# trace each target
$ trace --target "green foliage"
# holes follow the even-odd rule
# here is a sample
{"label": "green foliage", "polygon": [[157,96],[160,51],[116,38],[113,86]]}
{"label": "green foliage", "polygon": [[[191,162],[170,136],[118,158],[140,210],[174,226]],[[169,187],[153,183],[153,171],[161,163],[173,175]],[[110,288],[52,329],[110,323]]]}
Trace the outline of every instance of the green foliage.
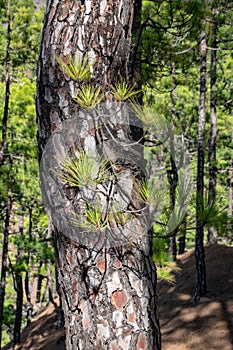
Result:
{"label": "green foliage", "polygon": [[15,312],[15,308],[12,299],[12,303],[8,301],[4,304],[4,308],[3,315],[4,323],[2,337],[2,343],[5,344],[9,343],[10,341],[11,340],[9,335],[12,335],[14,326]]}
{"label": "green foliage", "polygon": [[107,175],[107,170],[109,166],[109,162],[106,161],[97,156],[90,156],[87,152],[82,151],[76,156],[67,158],[61,165],[63,170],[60,175],[63,181],[71,186],[78,187],[90,187],[103,182]]}
{"label": "green foliage", "polygon": [[153,261],[155,262],[157,269],[157,276],[159,279],[163,279],[169,282],[174,282],[174,276],[173,272],[175,271],[179,271],[180,270],[174,263],[170,263],[169,261],[168,248],[168,240],[167,240],[160,238],[154,238],[153,241]]}
{"label": "green foliage", "polygon": [[101,90],[101,87],[96,88],[90,85],[85,85],[81,87],[77,96],[73,97],[73,100],[81,106],[82,108],[87,109],[92,109],[96,107],[104,98],[104,95]]}
{"label": "green foliage", "polygon": [[129,86],[125,80],[124,80],[120,82],[115,84],[116,85],[111,87],[111,92],[117,101],[124,101],[130,99],[131,101],[133,97],[140,93],[140,90],[136,90],[135,92],[135,85],[131,86]]}
{"label": "green foliage", "polygon": [[153,207],[154,210],[158,210],[161,202],[163,202],[165,194],[161,187],[160,181],[155,179],[157,178],[150,179],[144,178],[140,181],[140,183],[135,182],[134,187],[134,195],[137,200],[149,206],[149,207]]}
{"label": "green foliage", "polygon": [[85,215],[77,215],[76,213],[76,218],[77,216],[78,220],[73,222],[86,231],[84,232],[91,232],[95,231],[99,232],[106,229],[108,227],[109,223],[109,213],[105,214],[102,210],[99,205],[91,205],[87,203],[86,202]]}
{"label": "green foliage", "polygon": [[[11,66],[15,73],[28,69],[35,72],[36,68],[36,62],[38,55],[38,51],[40,43],[40,34],[42,29],[43,13],[42,9],[35,9],[35,5],[33,0],[24,1],[22,0],[11,0]],[[0,16],[1,20],[0,27],[0,76],[4,78],[4,71],[1,66],[3,66],[5,61],[6,35],[7,37],[6,12],[7,2],[3,1],[0,7]]]}
{"label": "green foliage", "polygon": [[[9,114],[7,128],[8,157],[0,170],[0,197],[1,219],[4,219],[6,199],[10,192],[13,204],[10,220],[9,251],[9,257],[11,261],[11,268],[8,268],[8,274],[6,282],[6,294],[4,307],[3,346],[11,339],[14,325],[16,292],[13,286],[12,273],[21,274],[24,279],[27,271],[31,272],[31,283],[40,258],[43,259],[43,267],[50,261],[54,262],[54,255],[51,242],[45,239],[45,233],[48,226],[48,219],[43,209],[39,185],[37,146],[36,134],[37,130],[36,120],[35,103],[36,88],[35,75],[42,24],[43,12],[40,8],[35,9],[34,1],[11,0],[11,77]],[[0,7],[0,79],[0,129],[2,120],[5,95],[5,67],[6,45],[6,2],[4,1]],[[1,232],[3,232],[3,223],[1,223]],[[30,255],[30,264],[27,262]],[[17,257],[16,252],[21,252]],[[23,315],[23,324],[25,319]]]}
{"label": "green foliage", "polygon": [[91,70],[94,63],[94,62],[89,63],[88,55],[86,54],[83,58],[77,54],[73,59],[70,55],[68,58],[68,62],[67,63],[62,59],[59,57],[56,58],[64,74],[68,75],[71,79],[80,83],[81,82],[86,82],[90,81],[91,77]]}
{"label": "green foliage", "polygon": [[[145,158],[150,160],[154,158],[162,159],[159,164],[168,168],[169,150],[165,144],[165,138],[175,134],[170,125],[172,107],[174,107],[174,124],[178,131],[182,133],[192,154],[193,161],[196,165],[197,125],[199,102],[199,48],[198,43],[201,23],[206,20],[207,36],[211,31],[211,3],[198,0],[186,1],[174,1],[143,1],[142,21],[147,27],[143,29],[140,48],[144,98],[144,108],[132,102],[132,108],[145,127]],[[39,261],[43,262],[39,272],[46,276],[46,263],[55,261],[51,238],[47,238],[48,219],[42,208],[39,185],[38,173],[35,110],[35,72],[42,24],[43,12],[35,8],[34,1],[11,0],[12,12],[11,21],[11,89],[8,128],[8,151],[10,156],[0,170],[0,194],[1,218],[4,219],[4,207],[10,190],[14,204],[11,216],[11,230],[10,242],[11,248],[10,255],[14,272],[25,274],[28,269],[35,269]],[[220,237],[227,238],[232,230],[232,218],[228,217],[227,212],[229,181],[229,163],[232,156],[231,132],[232,128],[233,88],[232,72],[233,68],[232,41],[232,3],[224,7],[224,2],[219,4],[218,57],[218,67],[216,87],[218,122],[218,140],[216,165],[218,170],[217,200],[209,207],[207,195],[201,206],[201,214],[206,227],[213,225],[217,228]],[[138,181],[134,184],[134,198],[159,210],[161,201],[164,207],[154,227],[155,235],[163,235],[168,231],[172,231],[183,214],[181,210],[190,194],[184,182],[180,182],[176,191],[176,203],[172,216],[169,199],[169,187],[158,190],[158,183],[154,179]],[[81,152],[73,157],[69,157],[63,162],[60,176],[63,182],[77,191],[93,187],[96,193],[109,175],[110,164],[102,159]],[[89,60],[87,53],[82,59],[79,55],[56,59],[64,75],[68,76],[77,83],[78,93],[73,99],[81,108],[92,109],[104,100],[104,91],[92,85],[92,75],[95,62]],[[79,225],[88,232],[107,230],[113,223],[125,225],[133,214],[114,203],[106,213],[97,202],[87,203],[82,214],[75,213]],[[0,116],[3,115],[5,85],[6,29],[6,0],[0,0]],[[168,262],[168,241],[156,238],[153,241],[153,258],[158,268],[158,277],[173,280],[172,270],[176,268]],[[4,342],[10,339],[7,334],[12,334],[14,314],[15,293],[10,273],[7,282],[7,297],[4,309]],[[110,88],[111,93],[118,101],[133,100],[139,92],[123,80]],[[187,219],[187,237],[191,249],[195,228],[195,212],[196,208],[195,191],[191,189],[194,198],[189,203]],[[176,68],[175,81],[176,85],[175,98],[171,96],[174,80],[171,73],[173,63]],[[207,90],[206,139],[209,128],[209,99]],[[31,237],[28,236],[29,224],[29,208],[32,209],[32,220]],[[195,167],[190,169],[190,180],[195,182],[196,172]],[[150,144],[152,129],[156,134],[152,148]],[[18,222],[23,221],[23,234],[19,234]],[[15,253],[19,249],[23,256],[16,261]],[[161,182],[167,185],[165,177],[158,177]],[[28,265],[27,260],[29,252],[32,265]],[[207,161],[205,183],[208,181]],[[208,146],[206,141],[206,160],[208,153]],[[161,141],[163,150],[158,146]]]}

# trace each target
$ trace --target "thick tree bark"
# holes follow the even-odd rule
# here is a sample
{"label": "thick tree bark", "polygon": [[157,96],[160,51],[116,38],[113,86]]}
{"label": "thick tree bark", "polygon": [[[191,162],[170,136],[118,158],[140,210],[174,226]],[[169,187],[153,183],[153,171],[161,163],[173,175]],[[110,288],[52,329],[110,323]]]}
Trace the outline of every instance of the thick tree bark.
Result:
{"label": "thick tree bark", "polygon": [[196,228],[195,247],[196,269],[196,290],[194,298],[196,300],[200,299],[200,297],[206,294],[206,279],[205,256],[203,239],[204,237],[203,206],[204,200],[204,172],[205,128],[205,114],[206,92],[206,54],[207,50],[206,43],[206,34],[204,30],[201,31],[200,46],[200,65],[200,93],[199,110],[198,133],[198,154],[197,167],[196,190]]}
{"label": "thick tree bark", "polygon": [[[155,267],[151,258],[151,236],[146,232],[139,238],[128,244],[112,247],[90,245],[72,240],[69,236],[62,233],[55,226],[55,241],[57,256],[59,283],[62,293],[62,304],[65,316],[66,344],[68,350],[85,349],[134,349],[157,350],[161,349],[160,340],[160,333],[157,313],[156,282],[156,274]],[[72,101],[71,94],[76,88],[75,83],[68,78],[64,78],[60,68],[56,61],[57,56],[62,57],[66,61],[69,54],[78,54],[84,55],[87,51],[95,60],[93,81],[107,92],[113,83],[128,77],[128,69],[130,50],[130,40],[133,18],[134,0],[101,1],[48,1],[38,68],[38,84],[37,111],[39,127],[38,139],[39,143],[39,150],[40,156],[51,134],[60,127],[62,120],[77,118],[80,107]],[[83,133],[84,124],[80,121],[80,134]],[[92,143],[98,142],[93,135]],[[91,134],[91,130],[87,130],[86,135]],[[118,130],[115,124],[113,130]]]}
{"label": "thick tree bark", "polygon": [[[47,285],[49,301],[50,302],[54,305],[55,309],[57,306],[57,305],[54,299],[54,295],[53,280],[53,276],[51,266],[51,262],[50,259],[47,263]],[[49,223],[48,228],[47,239],[50,240],[52,235],[52,225],[53,224]]]}
{"label": "thick tree bark", "polygon": [[[211,207],[215,205],[216,195],[217,176],[216,157],[217,131],[217,100],[216,89],[217,67],[217,32],[218,28],[217,9],[213,7],[212,12],[212,20],[213,22],[212,27],[211,58],[210,81],[210,121],[209,144],[209,151],[208,155],[209,169],[209,181],[208,202],[208,206]],[[217,239],[217,230],[212,226],[208,226],[208,243],[216,243]]]}
{"label": "thick tree bark", "polygon": [[139,88],[141,88],[141,39],[142,31],[141,18],[142,4],[142,0],[138,0],[134,2],[134,18],[132,26],[132,46],[130,58],[130,63],[129,74],[130,80],[132,83],[136,83]]}

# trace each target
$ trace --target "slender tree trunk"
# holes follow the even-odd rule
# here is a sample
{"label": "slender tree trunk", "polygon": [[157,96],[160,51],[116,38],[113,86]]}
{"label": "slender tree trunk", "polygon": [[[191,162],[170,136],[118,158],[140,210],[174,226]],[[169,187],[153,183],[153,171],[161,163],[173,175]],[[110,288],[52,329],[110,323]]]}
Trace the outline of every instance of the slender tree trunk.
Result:
{"label": "slender tree trunk", "polygon": [[[228,238],[228,243],[230,244],[232,243],[233,235],[232,219],[233,209],[233,204],[232,206],[233,200],[233,157],[231,157],[229,164],[229,180],[228,199],[228,226],[227,224],[228,232],[227,234]],[[231,142],[233,145],[233,125],[232,128]]]}
{"label": "slender tree trunk", "polygon": [[16,272],[15,276],[16,290],[17,295],[16,300],[16,310],[14,327],[13,338],[13,345],[15,346],[20,343],[21,333],[22,318],[23,306],[23,284],[22,273],[20,272]]}
{"label": "slender tree trunk", "polygon": [[[151,237],[147,232],[135,241],[115,247],[107,247],[103,245],[96,247],[96,243],[85,243],[88,238],[83,237],[84,242],[80,242],[70,238],[69,234],[63,234],[55,226],[55,241],[57,256],[59,282],[62,292],[62,303],[65,316],[66,344],[68,350],[88,349],[92,350],[105,349],[150,349],[157,350],[161,349],[159,327],[156,302],[156,272],[151,256]],[[97,86],[101,86],[109,97],[109,88],[114,83],[128,77],[128,68],[130,48],[130,40],[133,18],[134,0],[100,1],[82,1],[74,0],[68,2],[58,1],[48,2],[38,68],[38,85],[37,111],[39,126],[39,153],[41,154],[52,132],[61,126],[61,122],[67,119],[78,118],[79,107],[72,101],[71,92],[75,90],[74,82],[64,77],[59,66],[56,62],[56,55],[67,61],[68,54],[83,54],[88,52],[95,57],[94,74],[93,80]],[[84,130],[86,121],[79,119],[80,134],[85,136],[83,142],[88,142],[93,146],[96,141],[93,128]],[[115,130],[122,126],[114,125]],[[96,232],[97,238],[100,233]]]}
{"label": "slender tree trunk", "polygon": [[5,95],[4,112],[2,122],[2,142],[0,152],[0,166],[3,164],[6,157],[7,149],[7,130],[8,114],[9,110],[10,90],[10,59],[11,37],[11,15],[10,0],[8,0],[7,5],[7,37],[6,58],[6,64],[5,69],[6,73],[5,84]]}
{"label": "slender tree trunk", "polygon": [[[53,281],[51,261],[49,260],[47,263],[47,284],[48,292],[49,302],[50,302],[54,305],[55,309],[57,306],[56,302],[54,300],[54,294]],[[50,240],[52,235],[52,223],[49,222],[48,229],[47,239]]]}
{"label": "slender tree trunk", "polygon": [[12,203],[9,194],[8,197],[6,207],[5,221],[4,230],[4,234],[2,248],[2,260],[0,288],[0,347],[1,349],[2,332],[3,318],[4,302],[5,298],[6,278],[7,267],[8,249],[8,244],[9,228],[11,211],[11,207]]}
{"label": "slender tree trunk", "polygon": [[[5,68],[6,72],[5,89],[5,97],[4,110],[2,122],[2,142],[0,152],[0,166],[3,165],[4,161],[6,157],[7,149],[7,125],[9,108],[10,90],[10,58],[11,36],[11,13],[10,0],[7,0],[7,35],[6,58],[6,64]],[[1,349],[2,335],[3,315],[5,295],[7,265],[8,247],[9,223],[10,219],[11,205],[12,204],[10,196],[8,191],[8,196],[6,206],[5,224],[4,229],[4,234],[2,248],[2,266],[1,270],[0,293],[0,347]]]}
{"label": "slender tree trunk", "polygon": [[[209,184],[208,201],[208,205],[210,208],[215,205],[216,195],[217,173],[216,161],[217,125],[217,108],[216,106],[217,102],[216,87],[217,65],[217,32],[218,28],[217,9],[214,7],[212,11],[212,19],[213,23],[212,26],[211,57],[210,80],[210,121],[209,144],[209,151],[208,155],[209,169]],[[208,243],[216,243],[217,239],[217,232],[214,226],[208,226]]]}
{"label": "slender tree trunk", "polygon": [[187,216],[186,214],[181,225],[180,226],[179,244],[179,247],[178,254],[183,254],[185,252],[186,242],[186,234],[187,220]]}
{"label": "slender tree trunk", "polygon": [[[170,137],[170,159],[171,167],[172,168],[167,171],[167,175],[169,183],[170,189],[170,211],[172,212],[175,206],[176,198],[176,189],[178,182],[178,174],[176,165],[174,147],[174,137],[172,134]],[[171,99],[172,103],[171,114],[171,124],[173,125],[175,121],[176,101],[176,69],[175,62],[172,62],[171,65],[172,84]],[[177,250],[176,241],[176,234],[178,230],[177,228],[176,228],[169,240],[169,260],[172,261],[176,261]]]}
{"label": "slender tree trunk", "polygon": [[[27,260],[26,262],[27,266],[27,270],[25,276],[24,284],[26,297],[27,301],[26,305],[26,309],[27,315],[26,314],[27,320],[27,324],[29,324],[32,316],[33,310],[33,306],[31,300],[31,283],[30,279],[31,265],[31,247],[28,251],[27,256]],[[30,207],[28,208],[29,212],[29,223],[28,232],[29,242],[33,241],[32,240],[32,208]]]}
{"label": "slender tree trunk", "polygon": [[38,270],[37,285],[36,299],[36,303],[40,303],[41,299],[41,294],[42,284],[44,277],[40,272],[40,270],[43,265],[43,261],[40,259]]}
{"label": "slender tree trunk", "polygon": [[[21,333],[22,318],[23,304],[23,284],[22,271],[17,269],[16,268],[15,272],[12,266],[12,273],[14,281],[14,287],[17,294],[16,299],[16,308],[14,325],[13,338],[13,347],[20,343]],[[20,248],[18,248],[17,256],[16,261],[16,265],[21,263],[22,258],[22,252]],[[19,240],[21,239],[20,238],[23,234],[23,219],[21,223],[20,221],[19,234]]]}
{"label": "slender tree trunk", "polygon": [[200,46],[200,57],[201,61],[200,74],[200,93],[199,110],[198,133],[198,153],[197,168],[196,191],[196,228],[195,247],[196,269],[196,290],[194,298],[195,300],[199,300],[201,296],[206,295],[206,279],[205,256],[203,239],[204,237],[203,206],[204,200],[204,161],[205,151],[205,114],[206,92],[206,57],[207,53],[206,42],[206,34],[204,30],[201,31]]}

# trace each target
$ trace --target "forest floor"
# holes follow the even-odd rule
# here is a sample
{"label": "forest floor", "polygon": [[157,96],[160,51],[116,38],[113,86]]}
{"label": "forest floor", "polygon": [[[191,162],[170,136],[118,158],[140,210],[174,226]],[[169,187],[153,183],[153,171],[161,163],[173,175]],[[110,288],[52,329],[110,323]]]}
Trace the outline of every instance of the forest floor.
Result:
{"label": "forest floor", "polygon": [[[157,292],[158,290],[160,320],[162,332],[162,350],[233,350],[233,247],[228,247],[221,245],[214,245],[206,248],[206,261],[208,294],[198,302],[194,302],[193,298],[195,286],[195,260],[193,251],[184,254],[177,259],[177,266],[181,269],[175,275],[175,280],[173,284],[163,281],[158,281]],[[53,306],[49,305],[44,311],[37,316],[29,326],[25,328],[22,334],[22,344],[14,350],[65,350],[63,329],[56,330],[56,312]],[[4,350],[12,348],[8,345]]]}

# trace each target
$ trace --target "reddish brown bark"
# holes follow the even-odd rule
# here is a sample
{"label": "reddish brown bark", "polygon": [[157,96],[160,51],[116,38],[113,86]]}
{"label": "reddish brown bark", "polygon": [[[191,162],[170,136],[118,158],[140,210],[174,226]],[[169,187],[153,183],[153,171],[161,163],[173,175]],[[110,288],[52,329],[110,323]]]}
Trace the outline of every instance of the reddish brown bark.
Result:
{"label": "reddish brown bark", "polygon": [[[151,258],[151,235],[146,231],[141,233],[133,242],[112,248],[103,246],[96,247],[74,241],[55,228],[55,237],[59,283],[62,294],[62,301],[65,317],[66,339],[67,349],[131,349],[160,350],[160,334],[157,311],[156,286],[156,272],[154,264]],[[62,121],[78,116],[79,107],[71,98],[72,93],[77,87],[69,77],[65,77],[56,61],[56,55],[66,60],[68,55],[78,53],[83,55],[87,52],[96,59],[93,81],[96,85],[101,85],[106,92],[113,83],[127,77],[130,51],[130,43],[134,4],[134,0],[98,1],[71,1],[48,1],[42,40],[38,69],[38,85],[37,104],[39,153],[41,155],[49,138],[60,126]],[[95,132],[91,132],[92,142],[96,144]],[[85,123],[80,121],[80,134]],[[127,127],[127,137],[132,137]],[[55,146],[59,148],[59,143]]]}

